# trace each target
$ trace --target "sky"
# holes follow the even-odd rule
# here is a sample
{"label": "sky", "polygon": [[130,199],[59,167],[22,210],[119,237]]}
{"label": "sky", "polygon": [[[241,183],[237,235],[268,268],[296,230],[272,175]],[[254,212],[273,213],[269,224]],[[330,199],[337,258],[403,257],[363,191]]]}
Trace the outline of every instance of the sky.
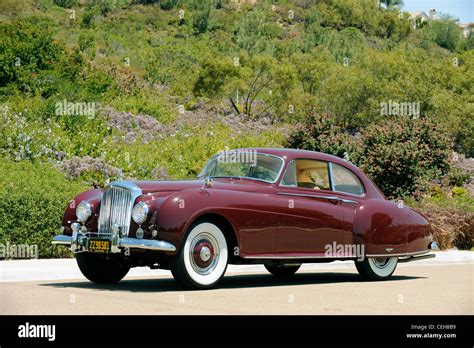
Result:
{"label": "sky", "polygon": [[448,13],[454,17],[459,19],[460,23],[465,23],[474,22],[474,0],[404,0],[403,10],[409,12],[424,11],[428,16],[431,9],[435,9],[439,13]]}

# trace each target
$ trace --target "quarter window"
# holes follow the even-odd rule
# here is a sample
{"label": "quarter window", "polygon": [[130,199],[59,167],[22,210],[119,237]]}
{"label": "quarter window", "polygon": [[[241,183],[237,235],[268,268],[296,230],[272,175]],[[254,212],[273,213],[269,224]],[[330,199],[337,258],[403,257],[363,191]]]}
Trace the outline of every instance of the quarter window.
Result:
{"label": "quarter window", "polygon": [[332,171],[333,187],[334,191],[337,191],[357,195],[364,195],[364,190],[362,184],[357,176],[349,170],[339,165],[332,163]]}
{"label": "quarter window", "polygon": [[292,186],[296,187],[297,186],[296,179],[296,172],[295,161],[291,161],[288,165],[284,175],[282,179],[281,185],[288,186]]}

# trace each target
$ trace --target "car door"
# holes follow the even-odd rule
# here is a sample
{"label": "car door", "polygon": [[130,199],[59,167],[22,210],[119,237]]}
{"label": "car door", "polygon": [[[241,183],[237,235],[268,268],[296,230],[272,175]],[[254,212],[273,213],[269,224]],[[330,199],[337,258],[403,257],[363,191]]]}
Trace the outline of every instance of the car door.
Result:
{"label": "car door", "polygon": [[315,256],[324,256],[328,245],[333,245],[333,243],[342,244],[344,236],[344,220],[339,198],[331,190],[331,183],[328,162],[311,159],[296,159],[289,163],[285,173],[277,189],[277,193],[279,197],[281,211],[276,243],[276,255]]}
{"label": "car door", "polygon": [[330,163],[329,165],[332,188],[335,196],[339,197],[344,223],[344,233],[343,244],[348,245],[352,245],[356,243],[353,239],[354,220],[356,209],[360,203],[365,200],[365,189],[361,181],[356,174],[347,168],[335,163]]}

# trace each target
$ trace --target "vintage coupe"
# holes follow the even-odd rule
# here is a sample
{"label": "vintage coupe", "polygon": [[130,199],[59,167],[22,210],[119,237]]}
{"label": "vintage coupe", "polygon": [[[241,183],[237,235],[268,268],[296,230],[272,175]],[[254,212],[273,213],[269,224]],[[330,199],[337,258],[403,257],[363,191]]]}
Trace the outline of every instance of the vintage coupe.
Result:
{"label": "vintage coupe", "polygon": [[66,210],[63,221],[62,234],[54,237],[53,244],[69,246],[75,255],[79,268],[87,279],[97,283],[112,283],[120,281],[132,267],[143,266],[154,268],[170,269],[176,280],[186,288],[203,289],[215,286],[223,277],[228,264],[263,264],[269,272],[276,276],[289,276],[295,273],[302,263],[329,262],[336,260],[353,260],[362,278],[369,280],[385,280],[391,276],[399,262],[411,261],[435,256],[429,251],[437,246],[432,241],[430,225],[424,216],[403,204],[389,201],[366,175],[354,165],[338,157],[316,152],[300,150],[259,148],[224,151],[212,157],[195,180],[163,181],[114,181],[102,189],[89,190],[78,195]]}

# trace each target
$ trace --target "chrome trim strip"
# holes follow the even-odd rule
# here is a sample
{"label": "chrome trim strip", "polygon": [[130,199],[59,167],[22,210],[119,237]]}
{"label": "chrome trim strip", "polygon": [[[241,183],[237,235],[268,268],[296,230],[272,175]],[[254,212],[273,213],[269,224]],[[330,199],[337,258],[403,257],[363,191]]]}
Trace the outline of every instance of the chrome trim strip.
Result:
{"label": "chrome trim strip", "polygon": [[173,252],[177,248],[172,244],[168,242],[160,240],[151,240],[139,239],[124,237],[119,240],[118,246],[125,248],[133,248],[150,250],[167,251]]}
{"label": "chrome trim strip", "polygon": [[[293,255],[281,256],[276,255],[274,256],[241,256],[242,258],[247,259],[325,259],[323,258],[332,259],[340,259],[344,258],[351,259],[356,259],[360,256],[336,256],[338,257],[331,256],[327,256],[318,254],[316,255],[311,255],[297,256]],[[404,257],[409,257],[417,255],[421,255],[426,254],[430,252],[430,250],[426,250],[426,251],[410,253],[398,254],[373,254],[363,256],[365,257],[385,257],[389,256]]]}
{"label": "chrome trim strip", "polygon": [[417,255],[421,255],[426,254],[430,252],[430,250],[424,250],[426,251],[407,253],[389,254],[390,253],[384,254],[368,254],[364,257],[384,257],[391,256],[404,257],[408,257]]}
{"label": "chrome trim strip", "polygon": [[332,162],[328,162],[328,173],[330,182],[330,186],[332,191],[337,191],[334,188],[333,170],[333,164]]}
{"label": "chrome trim strip", "polygon": [[330,200],[334,200],[343,202],[348,203],[352,203],[356,204],[357,203],[356,201],[338,197],[336,196],[315,195],[307,194],[280,192],[279,192],[276,194],[282,195],[297,196],[313,198],[317,198]]}
{"label": "chrome trim strip", "polygon": [[352,200],[343,198],[341,198],[341,201],[345,203],[357,204],[357,201]]}
{"label": "chrome trim strip", "polygon": [[324,258],[331,259],[338,259],[342,258],[353,259],[357,259],[357,256],[338,256],[336,257],[332,256],[312,255],[298,256],[291,255],[287,256],[241,256],[242,258],[247,259],[284,259],[282,260],[289,259],[326,259]]}
{"label": "chrome trim strip", "polygon": [[397,261],[403,263],[410,262],[427,259],[434,258],[437,256],[434,254],[426,254],[428,255],[423,255],[416,257],[417,256],[413,256],[406,258],[401,258]]}

